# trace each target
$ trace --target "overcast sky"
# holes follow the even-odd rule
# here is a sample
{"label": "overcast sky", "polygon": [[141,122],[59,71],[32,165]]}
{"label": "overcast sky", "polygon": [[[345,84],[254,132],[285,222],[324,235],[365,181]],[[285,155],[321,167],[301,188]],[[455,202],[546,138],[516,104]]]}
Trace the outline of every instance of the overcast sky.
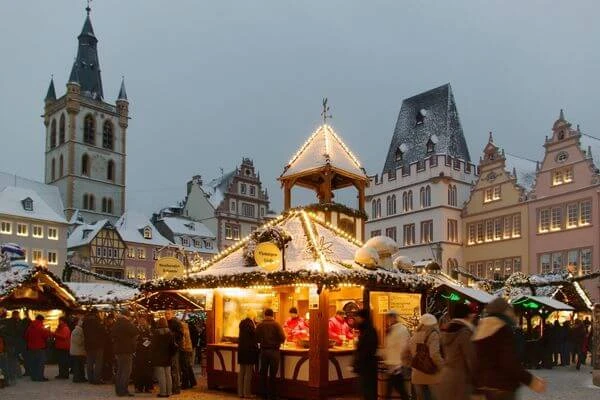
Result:
{"label": "overcast sky", "polygon": [[[230,171],[246,156],[254,159],[277,211],[282,207],[282,194],[276,179],[289,159],[319,123],[321,97],[328,96],[333,116],[332,124],[362,162],[370,175],[381,171],[402,99],[450,81],[472,158],[478,160],[491,129],[498,143],[511,153],[532,158],[541,157],[543,141],[562,107],[568,119],[587,133],[600,137],[599,87],[600,53],[599,1],[348,1],[215,1],[95,0],[92,4],[92,21],[98,43],[106,101],[115,102],[121,77],[125,75],[132,119],[128,131],[127,208],[149,213],[183,198],[187,179],[201,173],[206,181],[218,175],[220,167]],[[0,131],[3,147],[0,157],[0,170],[42,180],[44,151],[43,100],[52,73],[58,96],[62,96],[77,47],[76,36],[80,33],[85,17],[85,1],[67,0],[39,1],[4,1],[0,11],[0,68]]]}

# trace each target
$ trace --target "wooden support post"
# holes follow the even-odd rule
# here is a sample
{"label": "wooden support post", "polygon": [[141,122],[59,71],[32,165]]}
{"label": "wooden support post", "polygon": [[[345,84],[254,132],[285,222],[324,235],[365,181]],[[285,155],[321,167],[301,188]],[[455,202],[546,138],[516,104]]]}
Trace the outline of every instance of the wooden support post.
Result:
{"label": "wooden support post", "polygon": [[309,364],[308,399],[313,400],[327,399],[327,388],[329,380],[329,374],[328,323],[329,317],[328,313],[329,305],[329,292],[324,288],[319,296],[319,310],[310,310],[309,333],[310,331]]}
{"label": "wooden support post", "polygon": [[284,185],[284,211],[289,210],[291,207],[291,191],[292,187],[291,182],[285,180]]}

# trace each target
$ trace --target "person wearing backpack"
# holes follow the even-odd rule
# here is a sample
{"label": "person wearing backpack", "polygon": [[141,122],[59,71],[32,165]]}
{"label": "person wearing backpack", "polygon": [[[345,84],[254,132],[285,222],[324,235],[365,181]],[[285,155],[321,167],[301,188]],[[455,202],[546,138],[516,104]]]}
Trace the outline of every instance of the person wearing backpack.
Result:
{"label": "person wearing backpack", "polygon": [[441,372],[444,362],[441,352],[439,327],[435,316],[431,314],[423,314],[419,320],[419,324],[409,342],[407,350],[407,354],[412,370],[411,381],[416,392],[417,400],[436,400],[435,394],[437,387],[441,382]]}

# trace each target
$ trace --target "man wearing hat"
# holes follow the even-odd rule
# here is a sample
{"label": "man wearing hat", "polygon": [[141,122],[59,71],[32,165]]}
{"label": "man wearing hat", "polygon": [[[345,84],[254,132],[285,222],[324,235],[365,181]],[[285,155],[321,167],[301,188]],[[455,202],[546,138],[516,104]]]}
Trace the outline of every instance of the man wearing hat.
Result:
{"label": "man wearing hat", "polygon": [[474,371],[474,380],[477,390],[484,394],[488,400],[515,400],[517,389],[522,385],[528,386],[534,391],[540,393],[545,391],[546,383],[541,379],[533,375],[522,367],[517,354],[513,330],[515,323],[515,312],[504,298],[496,298],[485,307],[486,317],[479,322],[473,338],[475,347],[477,367]]}
{"label": "man wearing hat", "polygon": [[307,322],[303,318],[298,315],[298,311],[296,307],[291,307],[289,311],[290,317],[286,321],[283,327],[286,336],[286,340],[290,342],[296,342],[297,340],[304,339],[308,338],[309,332],[309,327]]}
{"label": "man wearing hat", "polygon": [[384,355],[384,361],[387,368],[388,378],[388,384],[386,390],[386,399],[391,398],[393,389],[398,392],[402,400],[410,400],[405,385],[404,366],[402,356],[406,350],[410,336],[407,327],[401,323],[398,315],[395,310],[390,310],[386,316],[387,324],[388,328],[385,342]]}

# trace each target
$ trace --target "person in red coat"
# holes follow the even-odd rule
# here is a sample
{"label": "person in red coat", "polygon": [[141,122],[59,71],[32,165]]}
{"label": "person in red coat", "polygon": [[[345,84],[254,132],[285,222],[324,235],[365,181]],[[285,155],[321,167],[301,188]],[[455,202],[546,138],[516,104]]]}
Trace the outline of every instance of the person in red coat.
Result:
{"label": "person in red coat", "polygon": [[69,361],[71,332],[65,317],[59,317],[59,324],[54,333],[56,354],[59,369],[59,373],[56,379],[69,379],[69,373],[70,363]]}
{"label": "person in red coat", "polygon": [[44,317],[41,315],[37,315],[35,319],[28,327],[25,333],[25,338],[29,355],[31,380],[39,382],[49,380],[44,377],[44,371],[46,356],[47,341],[52,335],[48,328],[43,327]]}
{"label": "person in red coat", "polygon": [[287,341],[291,342],[295,342],[301,339],[307,339],[309,334],[309,327],[307,321],[298,315],[298,311],[296,307],[292,307],[289,311],[290,315],[290,318],[288,318],[283,327],[286,337]]}
{"label": "person in red coat", "polygon": [[335,316],[331,317],[328,322],[328,327],[329,339],[336,341],[336,346],[342,346],[345,340],[352,340],[354,337],[353,331],[349,326],[345,319],[345,312],[342,310],[338,310]]}

